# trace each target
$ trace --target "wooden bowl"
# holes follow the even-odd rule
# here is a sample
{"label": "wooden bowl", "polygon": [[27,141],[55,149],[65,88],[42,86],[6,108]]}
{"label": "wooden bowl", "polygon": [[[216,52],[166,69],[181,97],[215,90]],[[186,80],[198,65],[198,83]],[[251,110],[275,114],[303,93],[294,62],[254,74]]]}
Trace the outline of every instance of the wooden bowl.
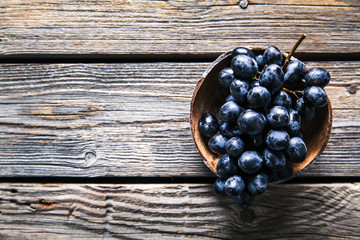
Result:
{"label": "wooden bowl", "polygon": [[[190,122],[192,135],[197,148],[205,164],[217,175],[216,167],[217,163],[221,156],[212,152],[208,146],[208,142],[209,138],[202,135],[199,130],[198,123],[200,116],[204,113],[209,112],[218,118],[218,112],[220,108],[225,102],[225,100],[229,93],[229,91],[221,87],[218,82],[218,73],[224,68],[230,66],[231,58],[231,51],[228,51],[220,56],[210,65],[196,85],[192,98],[190,114]],[[311,121],[303,120],[301,130],[304,135],[304,139],[308,151],[306,159],[301,163],[292,163],[293,169],[293,173],[292,178],[312,164],[324,150],[329,140],[332,124],[332,109],[329,99],[326,106],[316,109],[315,116]],[[262,47],[248,47],[256,54],[262,54],[266,48]],[[290,178],[278,181],[276,183],[290,179]],[[282,52],[285,58],[287,53]]]}

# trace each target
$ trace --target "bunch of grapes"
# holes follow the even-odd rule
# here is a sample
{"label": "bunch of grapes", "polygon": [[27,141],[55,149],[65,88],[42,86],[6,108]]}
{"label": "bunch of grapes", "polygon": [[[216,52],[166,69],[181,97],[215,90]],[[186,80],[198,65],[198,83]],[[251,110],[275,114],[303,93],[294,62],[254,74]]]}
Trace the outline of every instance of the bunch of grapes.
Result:
{"label": "bunch of grapes", "polygon": [[241,47],[234,49],[231,54],[232,59],[230,65],[219,72],[218,81],[222,88],[228,89],[229,94],[218,112],[218,119],[210,113],[203,113],[199,120],[199,127],[201,134],[209,138],[208,145],[211,150],[221,156],[216,169],[219,176],[214,185],[214,191],[218,194],[233,197],[234,201],[242,208],[246,208],[250,206],[255,196],[264,192],[267,188],[269,180],[288,179],[293,173],[292,163],[300,163],[304,161],[307,155],[307,149],[301,129],[301,119],[310,120],[315,116],[315,108],[327,105],[327,95],[323,88],[330,82],[330,74],[323,68],[312,68],[307,71],[303,62],[296,60],[288,62],[288,58],[284,59],[279,49],[274,46],[269,46],[263,54],[255,55],[251,50]]}

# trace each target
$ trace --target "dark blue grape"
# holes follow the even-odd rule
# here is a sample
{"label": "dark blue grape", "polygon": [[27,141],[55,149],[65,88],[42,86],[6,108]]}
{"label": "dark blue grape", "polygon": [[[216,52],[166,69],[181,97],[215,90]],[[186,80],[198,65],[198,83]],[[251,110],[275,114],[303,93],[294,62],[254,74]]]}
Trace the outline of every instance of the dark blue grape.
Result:
{"label": "dark blue grape", "polygon": [[232,123],[222,122],[220,124],[219,130],[220,128],[220,132],[229,138],[235,137],[239,137],[239,136],[244,134],[244,132],[239,129],[236,123]]}
{"label": "dark blue grape", "polygon": [[237,137],[233,137],[229,139],[226,144],[226,150],[228,154],[232,157],[236,157],[237,158],[243,153],[245,149],[245,145],[241,138]]}
{"label": "dark blue grape", "polygon": [[256,62],[255,59],[246,55],[238,55],[233,58],[231,62],[231,66],[234,72],[237,77],[243,80],[249,80],[256,76],[258,72],[258,67]]}
{"label": "dark blue grape", "polygon": [[241,176],[235,175],[226,180],[225,183],[225,191],[228,196],[234,196],[240,194],[245,188],[245,183]]}
{"label": "dark blue grape", "polygon": [[251,89],[250,89],[247,95],[247,99],[248,107],[251,108],[255,109],[258,108],[266,108],[270,103],[271,99],[271,95],[269,91],[264,87],[260,86],[258,86]]}
{"label": "dark blue grape", "polygon": [[304,77],[305,71],[305,64],[298,60],[293,60],[288,64],[284,78],[284,85],[286,88],[293,89],[297,87],[301,82],[302,78]]}
{"label": "dark blue grape", "polygon": [[292,106],[292,100],[288,93],[282,90],[281,90],[274,94],[272,101],[272,105],[278,106],[282,106],[288,109]]}
{"label": "dark blue grape", "polygon": [[256,63],[257,61],[259,71],[260,71],[264,68],[265,64],[265,61],[263,55],[258,55],[255,57]]}
{"label": "dark blue grape", "polygon": [[271,127],[275,128],[276,129],[284,127],[288,125],[290,119],[289,112],[285,107],[279,106],[275,106],[269,110],[266,116],[267,120]]}
{"label": "dark blue grape", "polygon": [[236,161],[231,159],[229,155],[228,154],[224,154],[219,160],[217,164],[217,172],[219,176],[223,179],[227,179],[232,176],[237,174],[239,170],[239,168],[236,164]]}
{"label": "dark blue grape", "polygon": [[328,71],[324,69],[320,68],[311,68],[313,69],[308,69],[310,70],[306,72],[305,77],[306,85],[311,86],[318,86],[322,88],[323,88],[329,83],[330,79],[330,75]]}
{"label": "dark blue grape", "polygon": [[286,162],[285,167],[279,170],[277,170],[273,171],[272,176],[275,180],[285,180],[290,178],[293,174],[293,168],[291,164],[287,161]]}
{"label": "dark blue grape", "polygon": [[225,102],[233,101],[237,101],[236,100],[230,93],[226,98]]}
{"label": "dark blue grape", "polygon": [[206,113],[202,114],[199,120],[199,129],[200,131],[204,136],[211,137],[217,133],[219,128],[219,125],[217,120],[214,115],[213,115],[209,113]]}
{"label": "dark blue grape", "polygon": [[307,153],[307,149],[306,145],[302,139],[298,137],[295,137],[291,138],[287,147],[285,150],[285,154],[287,158],[288,161],[296,163],[300,163],[304,161],[306,157]]}
{"label": "dark blue grape", "polygon": [[265,51],[263,55],[265,63],[266,64],[268,65],[273,64],[277,64],[278,66],[282,66],[283,62],[283,56],[278,48],[274,46],[269,46]]}
{"label": "dark blue grape", "polygon": [[250,57],[255,58],[255,56],[253,52],[247,48],[243,47],[239,47],[232,50],[234,51],[231,52],[231,56],[234,57],[238,55],[246,55]]}
{"label": "dark blue grape", "polygon": [[214,192],[218,195],[223,196],[227,196],[226,192],[225,191],[225,181],[220,178],[217,178],[213,186]]}
{"label": "dark blue grape", "polygon": [[249,89],[249,85],[247,82],[237,79],[235,79],[230,85],[230,92],[234,99],[240,103],[242,103],[246,102],[247,94]]}
{"label": "dark blue grape", "polygon": [[247,109],[239,115],[237,122],[238,128],[242,131],[247,133],[250,135],[255,135],[261,133],[267,124],[265,116],[260,113],[253,111],[255,110]]}
{"label": "dark blue grape", "polygon": [[239,104],[234,101],[231,101],[227,102],[223,105],[221,107],[219,111],[219,117],[220,121],[225,122],[236,122],[238,117],[245,109],[239,105]]}
{"label": "dark blue grape", "polygon": [[259,81],[260,85],[268,89],[271,94],[275,93],[281,89],[284,83],[284,74],[282,70],[279,66],[275,64],[271,64],[266,67],[262,72],[259,77]]}
{"label": "dark blue grape", "polygon": [[250,178],[247,183],[247,188],[249,192],[255,195],[257,195],[263,193],[267,189],[268,183],[268,176],[264,173],[260,173]]}
{"label": "dark blue grape", "polygon": [[300,116],[305,120],[309,120],[313,119],[313,118],[315,114],[315,107],[309,106],[305,103],[303,98],[299,98],[301,99],[297,101],[295,106],[295,110],[299,112]]}
{"label": "dark blue grape", "polygon": [[270,130],[270,131],[267,135],[266,140],[266,144],[270,149],[275,150],[281,150],[285,149],[288,145],[290,138],[290,137],[286,131],[282,130]]}
{"label": "dark blue grape", "polygon": [[264,134],[261,131],[261,133],[254,135],[247,135],[247,139],[246,140],[249,146],[252,147],[258,147],[262,146],[265,142]]}
{"label": "dark blue grape", "polygon": [[270,169],[275,170],[281,169],[285,166],[286,162],[285,155],[280,151],[273,150],[268,148],[264,148],[262,153],[264,161],[264,165]]}
{"label": "dark blue grape", "polygon": [[290,119],[290,120],[285,129],[289,134],[290,136],[294,136],[299,133],[301,126],[301,117],[298,111],[294,110],[295,109],[290,109],[289,113]]}
{"label": "dark blue grape", "polygon": [[226,143],[228,140],[224,134],[218,133],[210,138],[208,142],[209,147],[213,152],[221,154],[225,154],[226,152]]}
{"label": "dark blue grape", "polygon": [[254,200],[254,195],[249,192],[250,191],[244,190],[243,192],[238,195],[237,194],[234,198],[233,196],[234,201],[240,208],[245,209],[251,206],[251,205]]}
{"label": "dark blue grape", "polygon": [[301,130],[295,135],[290,137],[298,137],[302,139],[304,139],[304,135],[302,131]]}
{"label": "dark blue grape", "polygon": [[225,68],[221,70],[218,76],[218,80],[220,85],[225,88],[228,88],[233,80],[235,79],[234,72],[232,68]]}
{"label": "dark blue grape", "polygon": [[258,86],[260,86],[260,84],[258,80],[255,80],[251,82],[250,85],[251,88]]}
{"label": "dark blue grape", "polygon": [[240,157],[238,160],[238,164],[241,170],[245,172],[245,173],[252,174],[257,172],[258,171],[259,171],[263,164],[263,159],[260,154],[256,151],[245,151]]}
{"label": "dark blue grape", "polygon": [[326,105],[327,101],[327,95],[325,91],[320,87],[316,86],[309,86],[311,87],[306,87],[303,91],[303,98],[305,103],[310,106],[317,107],[322,107]]}

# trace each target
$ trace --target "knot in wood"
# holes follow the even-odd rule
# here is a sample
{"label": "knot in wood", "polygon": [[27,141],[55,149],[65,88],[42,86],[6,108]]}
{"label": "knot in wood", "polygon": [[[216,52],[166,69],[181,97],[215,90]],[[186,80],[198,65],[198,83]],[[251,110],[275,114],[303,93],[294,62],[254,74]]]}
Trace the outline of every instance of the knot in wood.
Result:
{"label": "knot in wood", "polygon": [[351,86],[346,90],[351,94],[356,94],[357,90],[357,86],[353,85]]}
{"label": "knot in wood", "polygon": [[240,213],[240,218],[243,224],[244,223],[251,223],[253,222],[255,218],[255,214],[253,210],[250,208],[246,208],[248,209],[243,209]]}
{"label": "knot in wood", "polygon": [[246,9],[248,5],[248,0],[240,0],[239,5],[242,9]]}
{"label": "knot in wood", "polygon": [[87,152],[85,155],[85,166],[88,167],[92,166],[97,160],[97,156],[96,155],[94,152]]}

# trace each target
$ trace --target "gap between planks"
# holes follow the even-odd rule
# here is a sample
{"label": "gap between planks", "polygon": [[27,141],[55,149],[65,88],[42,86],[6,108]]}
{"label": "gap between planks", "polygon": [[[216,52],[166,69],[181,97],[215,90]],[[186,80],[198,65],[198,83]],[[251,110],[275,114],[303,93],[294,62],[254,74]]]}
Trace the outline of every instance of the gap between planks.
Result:
{"label": "gap between planks", "polygon": [[[214,52],[212,53],[176,54],[24,54],[0,55],[0,64],[13,63],[42,63],[46,64],[61,63],[135,63],[158,62],[211,62],[224,52]],[[355,52],[345,53],[312,53],[296,52],[293,56],[304,61],[360,61],[360,52],[356,51]]]}
{"label": "gap between planks", "polygon": [[[55,184],[213,184],[217,177],[203,177],[202,176],[196,177],[127,177],[0,177],[0,183],[25,183],[44,184],[48,183]],[[345,183],[349,183],[360,182],[360,176],[351,177],[347,176],[315,177],[298,176],[298,177],[290,179],[280,184],[322,184]]]}

